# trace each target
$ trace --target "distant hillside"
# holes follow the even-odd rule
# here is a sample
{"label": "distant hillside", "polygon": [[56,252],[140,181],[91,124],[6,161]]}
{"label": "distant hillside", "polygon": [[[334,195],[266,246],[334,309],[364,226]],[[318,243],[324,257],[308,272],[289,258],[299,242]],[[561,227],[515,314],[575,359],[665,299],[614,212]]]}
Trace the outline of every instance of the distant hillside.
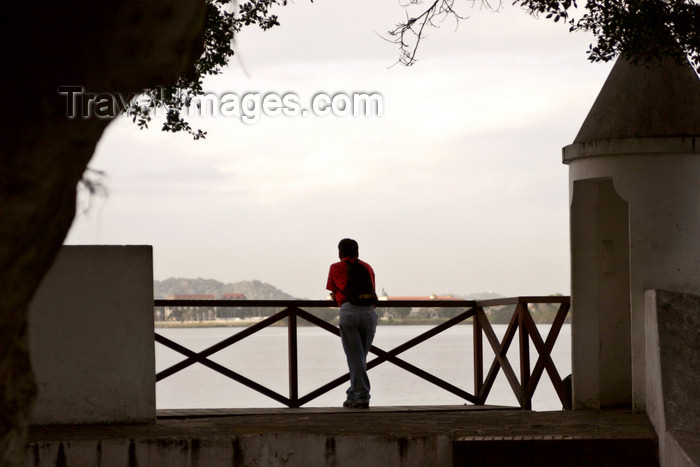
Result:
{"label": "distant hillside", "polygon": [[473,293],[466,295],[461,295],[461,298],[468,300],[488,300],[492,299],[505,298],[505,296],[497,293],[491,292],[482,292],[478,293]]}
{"label": "distant hillside", "polygon": [[213,294],[218,300],[223,294],[230,293],[243,293],[248,299],[259,300],[295,300],[296,298],[278,289],[270,284],[262,282],[258,280],[252,280],[226,284],[212,279],[204,279],[171,278],[161,281],[154,281],[154,298],[165,298],[169,295]]}

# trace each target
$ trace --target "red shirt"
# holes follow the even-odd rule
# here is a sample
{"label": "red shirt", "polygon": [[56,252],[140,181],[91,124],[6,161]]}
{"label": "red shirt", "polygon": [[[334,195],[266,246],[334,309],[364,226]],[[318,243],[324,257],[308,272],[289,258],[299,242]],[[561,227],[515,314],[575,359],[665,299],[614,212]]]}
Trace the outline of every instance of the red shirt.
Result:
{"label": "red shirt", "polygon": [[[342,291],[345,289],[347,282],[347,264],[341,260],[342,261],[332,264],[330,267],[326,288],[331,291],[336,302],[339,306],[347,300]],[[352,258],[366,267],[370,274],[373,286],[375,286],[375,276],[373,270],[369,264],[356,258]],[[351,258],[343,258],[344,261]]]}

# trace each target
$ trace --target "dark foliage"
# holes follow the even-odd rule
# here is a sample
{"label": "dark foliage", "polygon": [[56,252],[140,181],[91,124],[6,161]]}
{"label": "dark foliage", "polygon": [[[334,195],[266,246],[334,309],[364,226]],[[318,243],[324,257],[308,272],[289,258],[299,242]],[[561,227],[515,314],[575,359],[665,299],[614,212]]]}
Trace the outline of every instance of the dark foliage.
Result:
{"label": "dark foliage", "polygon": [[[575,0],[516,0],[512,2],[530,14],[547,18],[557,22],[567,23],[571,32],[580,31],[592,32],[597,41],[589,46],[588,57],[591,61],[609,61],[622,54],[635,62],[644,61],[663,56],[671,56],[680,59],[688,58],[696,70],[700,72],[700,5],[692,0],[587,0],[581,9]],[[447,18],[464,19],[455,9],[455,0],[434,0],[387,33],[400,46],[401,55],[399,62],[410,65],[416,62],[416,51],[427,26],[437,26]],[[486,0],[473,0],[465,2],[492,10],[502,9],[502,1],[490,2]],[[420,3],[415,0],[408,3],[409,7]]]}
{"label": "dark foliage", "polygon": [[[511,2],[532,15],[567,24],[571,32],[586,31],[593,33],[596,42],[589,46],[588,59],[594,62],[612,60],[622,54],[636,63],[663,56],[671,56],[681,60],[686,58],[700,72],[700,5],[692,0],[587,0],[581,8],[575,0],[516,0]],[[183,116],[184,110],[196,103],[195,98],[203,94],[202,83],[206,76],[219,74],[234,54],[232,46],[236,35],[246,26],[256,26],[266,31],[279,24],[277,15],[271,12],[274,6],[287,4],[287,0],[248,0],[239,4],[233,0],[208,0],[204,37],[201,56],[192,69],[179,78],[175,85],[145,90],[125,111],[140,128],[147,128],[155,108],[166,110],[162,130],[172,132],[186,131],[196,140],[205,137],[207,133],[199,129],[193,129]],[[411,0],[405,5],[413,12],[388,33],[390,39],[400,47],[399,64],[410,65],[415,63],[420,42],[430,27],[440,27],[448,18],[457,22],[467,18],[460,13],[457,0],[434,0],[425,4],[420,0]],[[463,0],[467,6],[497,11],[503,7],[502,0]]]}
{"label": "dark foliage", "polygon": [[517,4],[534,14],[541,14],[556,21],[567,20],[571,32],[580,31],[591,31],[598,42],[589,46],[588,57],[591,61],[609,61],[622,54],[636,62],[667,56],[671,56],[680,59],[687,57],[696,69],[700,71],[700,5],[691,0],[586,0],[583,14],[579,16],[570,15],[571,10],[578,8],[574,0],[557,1],[547,0],[517,0]]}
{"label": "dark foliage", "polygon": [[[288,0],[248,0],[239,4],[234,0],[208,0],[206,4],[206,15],[202,51],[202,55],[191,70],[180,77],[175,85],[146,89],[125,111],[140,128],[147,128],[152,118],[152,111],[156,108],[165,109],[166,116],[161,130],[172,132],[186,131],[195,139],[205,138],[206,133],[200,129],[193,129],[182,115],[183,110],[193,104],[193,98],[203,94],[202,83],[205,76],[220,74],[235,52],[232,47],[235,36],[246,26],[255,26],[267,30],[279,24],[277,15],[272,13],[272,8],[276,5],[286,5]],[[234,11],[238,4],[238,12]]]}

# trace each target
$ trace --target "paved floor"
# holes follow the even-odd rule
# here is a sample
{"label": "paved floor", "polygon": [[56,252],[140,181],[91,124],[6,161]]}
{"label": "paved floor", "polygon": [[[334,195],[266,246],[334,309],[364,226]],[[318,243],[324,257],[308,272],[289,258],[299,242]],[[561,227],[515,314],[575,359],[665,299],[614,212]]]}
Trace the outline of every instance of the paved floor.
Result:
{"label": "paved floor", "polygon": [[454,438],[472,437],[476,439],[487,437],[501,437],[505,439],[580,438],[656,438],[655,433],[645,414],[635,414],[628,411],[572,411],[538,412],[492,407],[465,406],[446,406],[374,407],[368,409],[320,408],[159,411],[157,420],[154,424],[125,425],[34,426],[30,428],[28,442],[72,441],[77,440],[132,439],[181,437],[204,438],[210,436],[232,436],[259,433],[307,433],[331,435],[354,434],[404,436],[444,435]]}

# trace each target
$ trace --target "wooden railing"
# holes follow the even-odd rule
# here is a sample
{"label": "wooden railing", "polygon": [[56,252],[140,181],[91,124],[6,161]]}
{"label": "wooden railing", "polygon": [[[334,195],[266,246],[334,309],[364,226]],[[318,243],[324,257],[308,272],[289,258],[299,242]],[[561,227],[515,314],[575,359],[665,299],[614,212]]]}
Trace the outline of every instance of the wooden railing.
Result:
{"label": "wooden railing", "polygon": [[[570,298],[558,296],[542,297],[521,297],[487,300],[427,300],[415,301],[401,300],[380,302],[380,308],[463,308],[459,314],[394,348],[386,351],[373,345],[369,351],[377,357],[367,362],[368,370],[388,361],[389,362],[475,405],[485,405],[498,373],[502,370],[521,408],[531,410],[533,395],[545,370],[565,410],[571,409],[571,396],[551,357],[552,350],[570,308]],[[283,308],[281,311],[258,322],[204,350],[195,352],[157,333],[155,341],[184,355],[185,359],[155,374],[157,382],[196,363],[201,364],[289,407],[300,407],[349,380],[349,372],[300,397],[298,382],[297,320],[301,318],[339,337],[339,328],[306,311],[302,308],[327,308],[333,306],[332,302],[317,300],[154,300],[154,307],[266,307]],[[209,359],[214,354],[283,319],[287,319],[289,372],[289,395],[285,396],[262,385]],[[454,326],[471,319],[473,328],[474,394],[470,393],[407,362],[399,357],[404,352]],[[543,340],[528,308],[528,304],[557,304],[558,309],[547,336]],[[499,340],[483,308],[513,305],[511,317],[503,337]],[[507,354],[517,332],[519,340],[519,378],[510,362]],[[484,336],[495,356],[484,378]],[[530,340],[538,354],[535,366],[531,367]]]}

